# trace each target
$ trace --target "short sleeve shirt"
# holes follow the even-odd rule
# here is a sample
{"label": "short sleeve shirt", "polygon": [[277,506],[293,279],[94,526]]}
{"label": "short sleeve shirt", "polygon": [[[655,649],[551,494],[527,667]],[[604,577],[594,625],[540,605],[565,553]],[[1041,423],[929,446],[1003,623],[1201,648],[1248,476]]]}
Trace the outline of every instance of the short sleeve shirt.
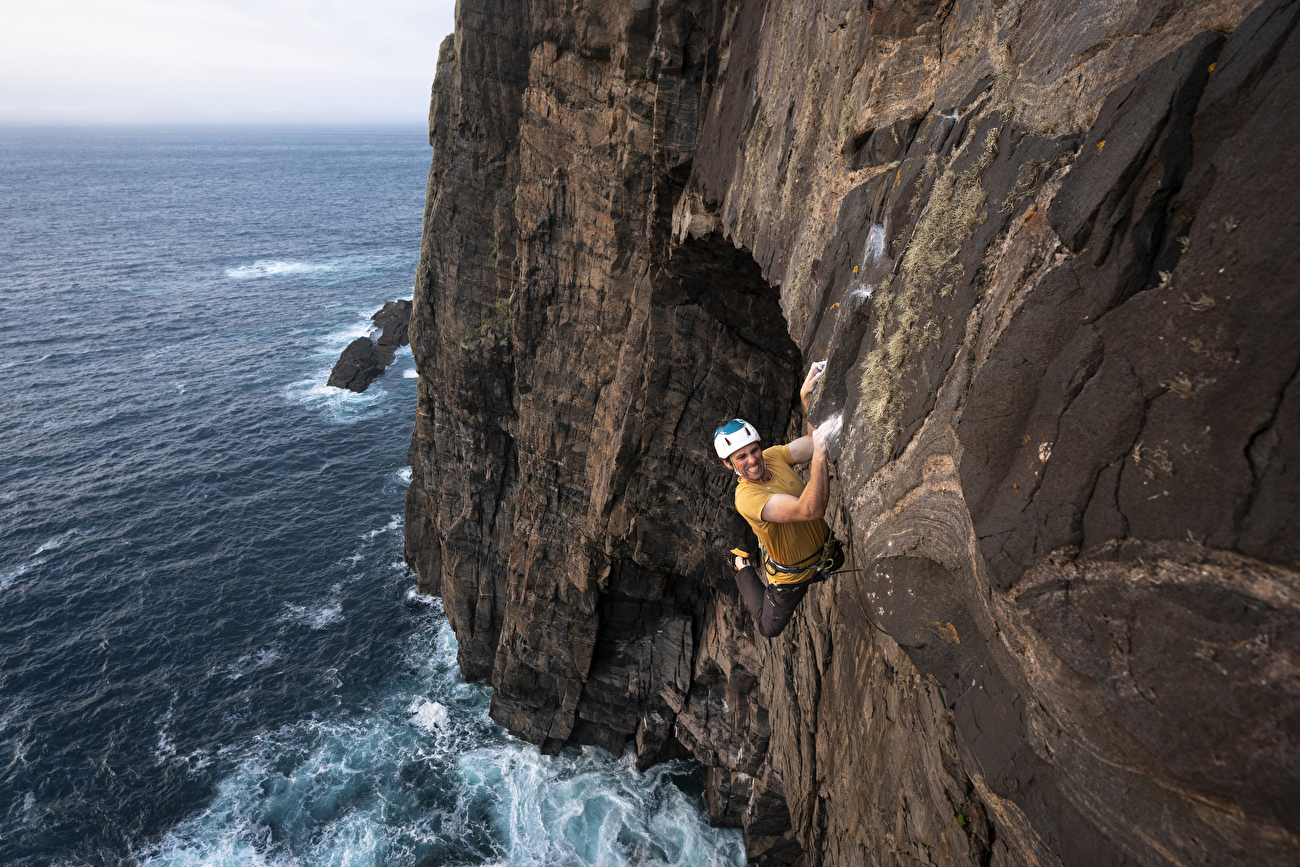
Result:
{"label": "short sleeve shirt", "polygon": [[[770,558],[783,565],[794,566],[816,554],[824,544],[828,531],[824,520],[790,523],[767,522],[762,519],[762,510],[769,498],[778,493],[798,497],[803,493],[804,483],[793,469],[791,452],[788,446],[781,445],[765,449],[762,454],[771,478],[766,484],[739,478],[735,492],[735,503],[738,511],[750,525]],[[812,577],[812,569],[797,575],[778,573],[766,569],[768,583],[781,584],[799,583]]]}

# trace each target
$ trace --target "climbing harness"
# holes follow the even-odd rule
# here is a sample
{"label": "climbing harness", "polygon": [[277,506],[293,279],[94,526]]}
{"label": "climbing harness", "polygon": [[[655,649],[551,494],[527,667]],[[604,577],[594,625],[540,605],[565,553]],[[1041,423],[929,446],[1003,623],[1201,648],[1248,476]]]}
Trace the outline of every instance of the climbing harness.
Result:
{"label": "climbing harness", "polygon": [[[844,562],[844,556],[841,542],[828,532],[826,541],[821,548],[793,565],[782,564],[772,558],[760,543],[761,562],[770,574],[796,575],[811,571],[816,574],[800,584],[818,583],[843,572],[837,571]],[[749,553],[738,549],[732,549],[731,553],[737,556],[735,560],[737,570],[749,564]]]}

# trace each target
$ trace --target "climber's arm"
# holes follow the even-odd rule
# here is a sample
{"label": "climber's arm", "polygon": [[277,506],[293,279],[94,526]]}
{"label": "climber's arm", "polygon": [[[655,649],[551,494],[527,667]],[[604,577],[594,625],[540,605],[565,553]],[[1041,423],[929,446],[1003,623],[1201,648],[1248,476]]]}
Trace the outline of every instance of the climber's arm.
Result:
{"label": "climber's arm", "polygon": [[[790,523],[812,521],[824,517],[829,497],[829,475],[825,444],[830,432],[830,425],[824,424],[810,436],[802,437],[796,443],[807,440],[812,462],[809,481],[798,498],[785,494],[775,494],[768,499],[761,513],[762,520],[774,523]],[[790,445],[793,456],[795,442]]]}
{"label": "climber's arm", "polygon": [[813,363],[800,389],[800,397],[805,415],[805,423],[808,433],[790,443],[791,459],[794,464],[803,464],[813,459],[814,453],[812,438],[813,429],[807,420],[812,394],[826,367],[826,361]]}

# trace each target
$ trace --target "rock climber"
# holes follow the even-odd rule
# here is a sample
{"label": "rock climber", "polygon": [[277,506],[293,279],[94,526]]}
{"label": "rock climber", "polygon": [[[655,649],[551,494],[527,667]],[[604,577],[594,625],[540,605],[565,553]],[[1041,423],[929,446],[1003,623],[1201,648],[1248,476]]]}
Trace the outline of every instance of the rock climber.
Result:
{"label": "rock climber", "polygon": [[[762,581],[747,551],[732,549],[737,584],[762,636],[773,638],[785,628],[810,585],[824,579],[844,562],[840,549],[824,520],[829,494],[829,474],[826,445],[834,427],[827,422],[788,444],[762,449],[757,431],[743,419],[731,419],[715,429],[714,447],[724,464],[739,477],[735,491],[735,506],[760,540],[761,550],[757,562],[763,573]],[[799,392],[806,418],[811,397],[825,368],[825,361],[813,364]],[[810,477],[806,486],[792,467],[811,461]]]}

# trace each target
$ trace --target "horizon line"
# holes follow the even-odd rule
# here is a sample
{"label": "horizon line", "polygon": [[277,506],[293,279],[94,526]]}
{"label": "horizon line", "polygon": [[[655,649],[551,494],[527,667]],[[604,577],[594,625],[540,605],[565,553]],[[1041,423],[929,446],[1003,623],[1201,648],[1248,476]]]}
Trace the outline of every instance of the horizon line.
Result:
{"label": "horizon line", "polygon": [[205,120],[159,121],[16,121],[0,119],[0,129],[96,129],[115,128],[119,129],[206,128],[253,127],[262,128],[378,127],[428,130],[427,118],[418,123],[408,120],[282,120],[278,121],[244,120],[209,121]]}

